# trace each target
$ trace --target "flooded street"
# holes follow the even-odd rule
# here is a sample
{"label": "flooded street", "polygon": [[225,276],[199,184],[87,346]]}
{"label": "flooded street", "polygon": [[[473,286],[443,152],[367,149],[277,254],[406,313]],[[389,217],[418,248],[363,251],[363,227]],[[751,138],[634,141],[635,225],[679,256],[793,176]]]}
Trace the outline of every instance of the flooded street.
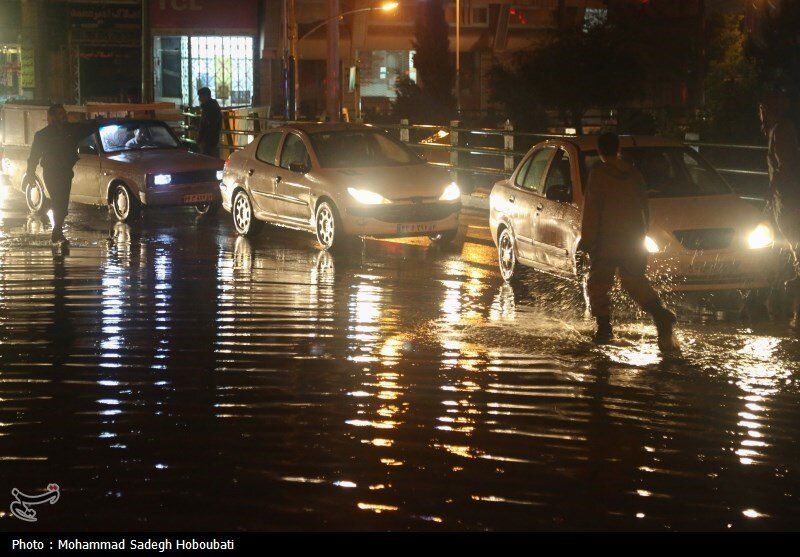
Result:
{"label": "flooded street", "polygon": [[[113,223],[106,210],[73,205],[66,232],[73,242],[68,253],[54,255],[44,223],[28,217],[22,200],[2,189],[0,211],[0,471],[0,527],[4,530],[205,530],[342,529],[396,530],[619,529],[795,529],[800,527],[800,390],[798,386],[800,344],[784,325],[681,324],[684,358],[664,362],[656,349],[654,328],[642,320],[622,320],[617,345],[595,349],[573,284],[533,274],[519,289],[504,286],[496,270],[494,249],[478,241],[452,252],[418,242],[369,241],[344,256],[320,252],[311,236],[270,227],[254,241],[235,237],[226,212],[204,220],[185,210],[150,212],[134,226]],[[38,508],[39,523],[27,525],[8,513],[12,487],[34,494],[53,481],[61,487],[59,503]]]}

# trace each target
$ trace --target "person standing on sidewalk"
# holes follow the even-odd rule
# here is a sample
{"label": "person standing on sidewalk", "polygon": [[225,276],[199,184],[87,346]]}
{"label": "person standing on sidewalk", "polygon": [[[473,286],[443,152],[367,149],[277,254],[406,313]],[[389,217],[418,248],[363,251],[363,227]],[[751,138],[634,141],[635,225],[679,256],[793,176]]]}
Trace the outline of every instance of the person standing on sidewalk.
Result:
{"label": "person standing on sidewalk", "polygon": [[199,153],[216,158],[220,158],[220,144],[219,146],[221,132],[222,116],[220,107],[216,100],[212,98],[210,89],[207,87],[203,87],[198,90],[198,97],[200,101],[201,110],[201,114],[197,140]]}
{"label": "person standing on sidewalk", "polygon": [[55,104],[49,107],[47,114],[48,125],[35,133],[27,165],[25,180],[25,187],[35,178],[36,170],[40,163],[43,170],[44,185],[50,198],[53,214],[53,228],[51,237],[52,243],[65,243],[66,239],[63,233],[63,226],[67,215],[73,175],[73,167],[79,159],[77,148],[79,142],[98,128],[94,122],[80,123],[68,123],[66,109],[60,104]]}
{"label": "person standing on sidewalk", "polygon": [[622,286],[641,307],[653,317],[658,333],[658,343],[661,350],[666,352],[678,349],[673,333],[676,316],[664,306],[646,276],[648,254],[644,244],[649,224],[649,211],[644,179],[639,171],[621,158],[619,137],[613,133],[604,133],[598,137],[598,149],[601,160],[592,170],[588,178],[587,193],[583,210],[582,235],[579,249],[589,255],[590,267],[587,287],[591,313],[598,323],[594,339],[597,344],[609,343],[613,339],[610,296],[616,274],[620,275]]}
{"label": "person standing on sidewalk", "polygon": [[800,252],[800,175],[800,155],[797,132],[794,124],[788,116],[789,102],[787,96],[781,91],[777,90],[764,96],[759,104],[759,114],[763,131],[767,137],[768,143],[767,157],[771,194],[770,203],[774,220],[779,230],[789,244],[793,267],[792,278],[786,283],[792,302],[792,313],[791,327],[800,331]]}

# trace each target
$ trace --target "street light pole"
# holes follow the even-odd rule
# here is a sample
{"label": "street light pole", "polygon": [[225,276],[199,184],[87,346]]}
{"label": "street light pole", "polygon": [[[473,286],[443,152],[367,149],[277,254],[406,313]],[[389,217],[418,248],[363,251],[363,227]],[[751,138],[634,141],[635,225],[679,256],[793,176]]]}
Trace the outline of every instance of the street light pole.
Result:
{"label": "street light pole", "polygon": [[[326,111],[329,121],[339,122],[340,118],[340,79],[339,32],[339,26],[336,24],[327,26],[327,55],[328,53],[326,68]],[[339,0],[328,0],[328,15],[329,19],[335,19],[339,14]]]}
{"label": "street light pole", "polygon": [[456,19],[456,62],[456,72],[455,79],[456,97],[457,113],[460,117],[461,111],[460,77],[460,0],[456,0],[456,11],[455,15]]}
{"label": "street light pole", "polygon": [[[295,118],[299,118],[299,57],[297,51],[297,47],[301,41],[308,37],[321,28],[348,15],[378,10],[389,12],[398,8],[400,2],[392,1],[386,2],[378,6],[355,9],[338,13],[338,0],[328,0],[336,5],[336,11],[331,15],[332,10],[329,9],[329,17],[318,24],[298,38],[295,25],[294,54],[294,80]],[[339,101],[339,90],[341,86],[339,78],[339,54],[338,25],[332,25],[328,28],[336,27],[336,40],[334,45],[331,44],[331,35],[328,33],[328,41],[327,80],[329,84],[334,83],[336,92],[335,103],[337,107],[335,115],[330,117],[337,122],[340,116],[338,105]],[[331,115],[329,104],[332,100],[331,87],[326,92],[326,112]],[[331,66],[335,66],[336,78],[335,83],[331,81]]]}

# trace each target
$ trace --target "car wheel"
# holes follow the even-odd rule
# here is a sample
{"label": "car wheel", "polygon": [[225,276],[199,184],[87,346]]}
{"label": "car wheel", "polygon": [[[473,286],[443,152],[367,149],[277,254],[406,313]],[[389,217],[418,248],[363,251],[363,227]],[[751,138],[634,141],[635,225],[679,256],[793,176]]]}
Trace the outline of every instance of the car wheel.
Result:
{"label": "car wheel", "polygon": [[317,240],[324,250],[334,251],[342,247],[347,243],[342,231],[341,220],[335,207],[330,201],[321,201],[318,206],[315,215],[315,228]]}
{"label": "car wheel", "polygon": [[239,190],[234,197],[231,210],[234,226],[238,234],[244,236],[253,236],[259,233],[263,227],[263,222],[256,219],[251,201],[247,193],[243,190]]}
{"label": "car wheel", "polygon": [[512,282],[518,280],[522,274],[522,268],[516,257],[516,250],[515,239],[512,231],[508,228],[503,228],[498,239],[497,250],[498,248],[498,260],[501,276],[507,282]]}
{"label": "car wheel", "polygon": [[42,184],[36,177],[34,180],[26,186],[25,191],[26,202],[30,212],[34,214],[43,214],[48,210],[49,200],[46,195],[44,186]]}
{"label": "car wheel", "polygon": [[215,215],[218,211],[220,204],[216,202],[209,202],[195,205],[194,204],[194,208],[197,214],[203,216],[211,216]]}
{"label": "car wheel", "polygon": [[111,196],[111,205],[115,216],[119,222],[130,222],[138,217],[141,211],[141,203],[138,198],[134,196],[128,187],[119,183],[113,189]]}

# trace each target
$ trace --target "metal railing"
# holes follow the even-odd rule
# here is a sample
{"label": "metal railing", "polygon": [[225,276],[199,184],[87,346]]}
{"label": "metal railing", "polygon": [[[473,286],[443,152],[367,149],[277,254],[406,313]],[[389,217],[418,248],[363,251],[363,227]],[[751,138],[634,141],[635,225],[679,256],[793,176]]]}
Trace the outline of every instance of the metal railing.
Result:
{"label": "metal railing", "polygon": [[[457,119],[447,125],[411,124],[405,119],[396,124],[367,124],[388,132],[421,153],[429,163],[448,168],[458,173],[460,182],[466,175],[469,189],[488,189],[494,181],[510,175],[523,156],[538,142],[548,139],[576,139],[576,135],[516,131],[508,120],[502,128],[464,128]],[[727,177],[737,192],[759,198],[767,191],[766,146],[694,141],[683,142],[702,152],[716,170]],[[287,124],[308,123],[310,121],[290,121],[260,117],[257,109],[241,110],[224,112],[222,136],[223,140],[222,149],[229,153],[244,147],[257,135],[267,129]],[[195,114],[185,111],[184,134],[192,132]]]}

